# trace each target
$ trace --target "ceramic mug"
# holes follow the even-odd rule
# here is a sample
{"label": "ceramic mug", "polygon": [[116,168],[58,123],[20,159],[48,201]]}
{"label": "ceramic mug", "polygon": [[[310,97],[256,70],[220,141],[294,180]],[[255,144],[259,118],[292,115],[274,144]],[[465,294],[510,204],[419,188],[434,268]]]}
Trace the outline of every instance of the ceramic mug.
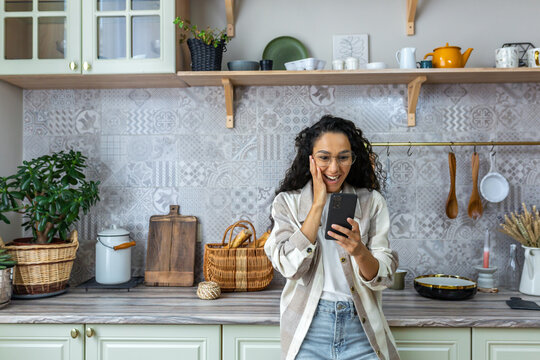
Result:
{"label": "ceramic mug", "polygon": [[344,68],[344,61],[342,60],[337,59],[332,61],[332,69],[335,70],[343,70]]}
{"label": "ceramic mug", "polygon": [[389,286],[390,289],[397,290],[403,290],[404,288],[404,280],[407,273],[407,271],[398,269],[394,274],[393,284]]}
{"label": "ceramic mug", "polygon": [[416,63],[415,54],[416,48],[407,47],[401,49],[396,52],[396,59],[401,69],[416,69]]}
{"label": "ceramic mug", "polygon": [[345,68],[348,70],[357,70],[359,67],[359,61],[357,58],[353,57],[348,57],[345,61]]}
{"label": "ceramic mug", "polygon": [[420,68],[431,68],[433,67],[432,62],[431,60],[423,60],[419,62],[417,62],[417,67]]}
{"label": "ceramic mug", "polygon": [[527,52],[527,66],[530,67],[535,68],[540,67],[540,48],[532,48],[534,49],[529,49]]}
{"label": "ceramic mug", "polygon": [[496,66],[498,68],[515,68],[519,67],[519,58],[518,49],[515,47],[502,47],[504,48],[499,48],[495,50],[495,54]]}

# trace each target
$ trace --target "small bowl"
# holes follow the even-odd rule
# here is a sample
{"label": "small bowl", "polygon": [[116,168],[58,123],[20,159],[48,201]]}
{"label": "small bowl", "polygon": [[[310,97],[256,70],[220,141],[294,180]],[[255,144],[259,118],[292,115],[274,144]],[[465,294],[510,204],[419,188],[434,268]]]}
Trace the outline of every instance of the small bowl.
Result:
{"label": "small bowl", "polygon": [[444,300],[464,300],[473,297],[477,291],[477,283],[470,279],[463,277],[452,275],[435,274],[431,275],[418,276],[414,280],[414,288],[420,295],[425,297]]}
{"label": "small bowl", "polygon": [[255,61],[243,60],[236,60],[232,61],[229,61],[227,64],[229,70],[232,71],[250,71],[259,70],[259,62]]}

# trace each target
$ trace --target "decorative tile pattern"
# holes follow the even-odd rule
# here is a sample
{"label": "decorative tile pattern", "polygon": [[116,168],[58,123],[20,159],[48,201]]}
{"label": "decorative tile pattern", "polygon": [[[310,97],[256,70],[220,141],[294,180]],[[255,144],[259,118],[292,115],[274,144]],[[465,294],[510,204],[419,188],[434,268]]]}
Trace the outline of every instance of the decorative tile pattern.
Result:
{"label": "decorative tile pattern", "polygon": [[[143,275],[150,215],[169,213],[170,204],[180,204],[181,214],[197,216],[200,222],[196,255],[196,280],[201,281],[204,243],[220,242],[227,226],[239,219],[250,219],[260,234],[270,226],[269,216],[275,191],[295,156],[294,139],[298,132],[327,113],[353,120],[372,142],[400,141],[516,141],[540,139],[540,84],[430,84],[422,87],[417,110],[417,127],[409,128],[406,124],[407,94],[405,85],[244,87],[235,87],[235,129],[226,129],[222,87],[178,89],[29,90],[23,92],[23,158],[29,159],[51,152],[69,149],[81,150],[89,159],[86,174],[90,179],[101,181],[101,200],[78,224],[81,243],[78,257],[73,270],[72,283],[79,283],[94,275],[95,238],[98,231],[116,224],[129,230],[138,245],[132,249],[133,274]],[[472,147],[456,147],[458,215],[456,219],[447,219],[444,208],[449,189],[448,148],[410,148],[391,148],[389,158],[385,148],[376,148],[381,163],[389,176],[384,191],[388,204],[391,222],[389,237],[392,246],[400,255],[400,267],[408,271],[408,283],[416,276],[429,273],[449,273],[476,278],[472,265],[480,263],[485,229],[491,229],[494,241],[492,256],[495,265],[501,268],[505,265],[511,240],[496,231],[500,216],[520,208],[522,202],[540,205],[540,153],[538,147],[495,147],[498,171],[510,181],[510,193],[506,200],[496,205],[483,200],[484,214],[477,222],[467,217],[467,207],[472,188],[471,163]],[[489,147],[480,147],[480,180],[489,170]],[[277,273],[273,283],[282,285],[285,280]]]}

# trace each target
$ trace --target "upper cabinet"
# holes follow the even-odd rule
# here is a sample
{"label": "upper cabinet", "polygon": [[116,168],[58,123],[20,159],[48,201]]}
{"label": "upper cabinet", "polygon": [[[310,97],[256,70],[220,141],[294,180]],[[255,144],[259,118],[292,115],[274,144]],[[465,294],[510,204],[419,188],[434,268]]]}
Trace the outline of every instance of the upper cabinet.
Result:
{"label": "upper cabinet", "polygon": [[175,27],[173,23],[175,12],[174,1],[166,0],[0,0],[0,37],[3,41],[0,50],[0,74],[16,75],[25,74],[109,74],[132,73],[175,73]]}

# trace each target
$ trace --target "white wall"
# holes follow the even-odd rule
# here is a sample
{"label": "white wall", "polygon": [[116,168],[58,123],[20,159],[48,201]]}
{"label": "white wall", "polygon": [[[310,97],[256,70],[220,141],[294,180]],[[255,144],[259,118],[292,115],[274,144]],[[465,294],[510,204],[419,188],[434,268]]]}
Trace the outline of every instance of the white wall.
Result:
{"label": "white wall", "polygon": [[[369,37],[370,61],[384,61],[391,67],[397,67],[394,53],[401,47],[417,47],[417,61],[437,47],[442,46],[447,42],[464,50],[470,47],[474,48],[466,67],[494,67],[494,50],[507,42],[531,42],[540,48],[540,2],[536,0],[419,0],[416,17],[416,36],[406,36],[406,0],[235,0],[236,36],[229,45],[224,57],[224,68],[229,60],[239,59],[260,60],[264,48],[269,41],[278,36],[289,35],[297,38],[306,45],[311,55],[328,61],[332,61],[332,34],[360,34],[367,33]],[[226,25],[225,0],[191,0],[191,17],[193,22],[201,27],[208,26],[222,28]]]}
{"label": "white wall", "polygon": [[[0,81],[0,176],[7,176],[15,173],[22,160],[22,132],[23,128],[22,109],[22,90],[18,88]],[[21,222],[20,217],[13,214],[8,215],[11,221],[10,226],[0,221],[0,235],[5,242],[21,236],[22,230],[20,226]]]}

